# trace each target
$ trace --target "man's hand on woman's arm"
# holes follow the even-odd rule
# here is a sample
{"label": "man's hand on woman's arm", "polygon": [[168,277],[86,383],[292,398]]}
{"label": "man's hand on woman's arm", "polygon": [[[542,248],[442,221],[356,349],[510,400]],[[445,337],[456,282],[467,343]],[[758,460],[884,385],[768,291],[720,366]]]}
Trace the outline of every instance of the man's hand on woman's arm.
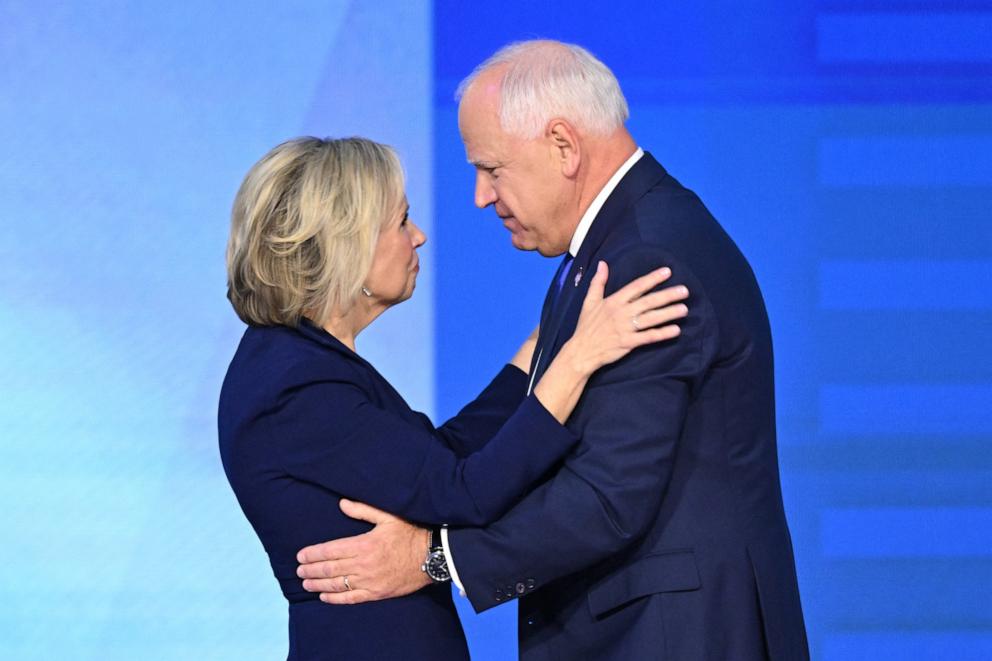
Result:
{"label": "man's hand on woman's arm", "polygon": [[305,579],[302,587],[311,592],[320,592],[320,600],[330,604],[354,604],[402,596],[417,591],[432,582],[421,568],[428,552],[428,531],[371,506],[342,499],[340,503],[341,510],[349,517],[373,523],[375,528],[361,535],[339,539],[307,547],[298,552],[298,577]]}

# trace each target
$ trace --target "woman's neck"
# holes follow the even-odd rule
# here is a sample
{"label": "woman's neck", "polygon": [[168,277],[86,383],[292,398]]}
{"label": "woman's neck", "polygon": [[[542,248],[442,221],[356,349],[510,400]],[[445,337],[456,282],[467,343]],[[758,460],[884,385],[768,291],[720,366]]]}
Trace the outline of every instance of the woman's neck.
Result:
{"label": "woman's neck", "polygon": [[322,325],[325,330],[356,353],[355,341],[358,335],[380,315],[384,310],[367,299],[358,299],[345,314],[339,314],[337,310],[333,312],[330,319]]}

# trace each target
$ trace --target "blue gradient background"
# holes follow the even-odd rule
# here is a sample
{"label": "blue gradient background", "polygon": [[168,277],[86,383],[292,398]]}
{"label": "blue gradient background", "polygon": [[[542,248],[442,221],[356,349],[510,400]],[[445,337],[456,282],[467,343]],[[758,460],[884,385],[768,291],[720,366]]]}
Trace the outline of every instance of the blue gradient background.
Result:
{"label": "blue gradient background", "polygon": [[[455,122],[454,87],[480,60],[507,41],[543,35],[583,43],[615,69],[632,107],[631,131],[681,181],[698,192],[749,256],[765,292],[776,338],[781,469],[814,659],[829,661],[887,658],[917,660],[992,658],[992,614],[986,594],[992,582],[992,294],[992,3],[969,0],[752,1],[463,3],[384,2],[198,3],[194,10],[171,3],[0,3],[0,504],[0,657],[14,659],[268,659],[284,657],[286,609],[260,547],[225,483],[216,450],[215,407],[220,382],[242,328],[224,299],[223,253],[230,201],[246,169],[271,146],[292,135],[364,135],[396,145],[405,161],[414,216],[429,235],[416,298],[382,317],[358,343],[415,407],[444,418],[475,394],[534,325],[554,263],[514,251],[491,211],[477,212]],[[474,616],[459,602],[475,660],[514,659],[514,605]]]}

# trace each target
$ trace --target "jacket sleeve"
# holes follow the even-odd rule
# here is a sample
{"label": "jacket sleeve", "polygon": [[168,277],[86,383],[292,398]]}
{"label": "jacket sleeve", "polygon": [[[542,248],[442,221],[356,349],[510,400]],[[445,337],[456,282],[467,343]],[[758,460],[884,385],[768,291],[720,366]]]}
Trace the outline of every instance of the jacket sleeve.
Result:
{"label": "jacket sleeve", "polygon": [[437,433],[458,456],[463,457],[477,451],[493,438],[524,400],[528,382],[527,373],[508,363],[481,393],[477,398],[460,410],[458,414],[436,429]]}
{"label": "jacket sleeve", "polygon": [[269,419],[274,427],[267,436],[280,446],[281,468],[292,477],[322,486],[349,498],[364,502],[414,521],[468,525],[482,525],[499,517],[575,444],[577,437],[560,423],[533,396],[527,397],[483,449],[461,459],[428,428],[375,406],[357,384],[345,381],[316,381],[297,386],[284,395],[280,410]]}
{"label": "jacket sleeve", "polygon": [[687,269],[659,250],[643,249],[612,263],[608,294],[638,276],[663,265],[672,267],[673,278],[662,286],[684,283],[690,287],[689,316],[680,323],[682,334],[674,340],[641,348],[595,374],[568,425],[581,433],[581,442],[552,478],[535,489],[502,518],[485,528],[453,528],[448,533],[449,549],[472,605],[479,613],[507,599],[500,587],[524,582],[528,592],[561,577],[589,567],[628,546],[643,535],[656,516],[668,483],[689,400],[717,349],[716,320],[702,287]]}

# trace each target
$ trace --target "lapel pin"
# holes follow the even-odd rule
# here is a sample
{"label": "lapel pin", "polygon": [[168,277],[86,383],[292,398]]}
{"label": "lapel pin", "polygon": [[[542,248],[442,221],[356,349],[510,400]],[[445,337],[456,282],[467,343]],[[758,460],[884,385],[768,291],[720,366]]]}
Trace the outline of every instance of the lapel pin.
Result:
{"label": "lapel pin", "polygon": [[583,267],[580,266],[577,273],[576,274],[574,280],[574,287],[578,287],[581,281],[583,274]]}

